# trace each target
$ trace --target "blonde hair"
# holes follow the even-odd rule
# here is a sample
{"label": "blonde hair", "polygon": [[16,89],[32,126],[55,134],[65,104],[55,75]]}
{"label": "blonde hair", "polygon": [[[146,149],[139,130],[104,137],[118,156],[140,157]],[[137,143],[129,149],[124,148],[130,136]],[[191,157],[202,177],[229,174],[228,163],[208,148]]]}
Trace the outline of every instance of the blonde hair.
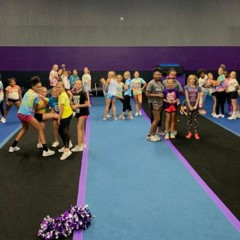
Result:
{"label": "blonde hair", "polygon": [[198,83],[198,79],[196,75],[189,75],[187,79],[187,85],[190,85],[190,79],[193,78],[195,79],[195,84],[197,87]]}
{"label": "blonde hair", "polygon": [[128,75],[129,78],[131,78],[131,75],[129,71],[125,71],[123,75]]}

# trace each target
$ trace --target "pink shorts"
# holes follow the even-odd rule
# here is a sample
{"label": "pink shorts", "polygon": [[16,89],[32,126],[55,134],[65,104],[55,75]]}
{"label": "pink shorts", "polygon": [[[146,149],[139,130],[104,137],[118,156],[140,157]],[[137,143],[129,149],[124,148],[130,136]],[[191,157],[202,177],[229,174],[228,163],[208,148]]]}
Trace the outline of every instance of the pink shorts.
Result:
{"label": "pink shorts", "polygon": [[17,115],[21,122],[23,122],[27,123],[31,121],[34,117],[31,115],[24,115],[20,113],[17,114]]}
{"label": "pink shorts", "polygon": [[170,113],[172,112],[176,112],[177,110],[175,106],[174,105],[170,105],[169,107],[165,109],[165,112]]}

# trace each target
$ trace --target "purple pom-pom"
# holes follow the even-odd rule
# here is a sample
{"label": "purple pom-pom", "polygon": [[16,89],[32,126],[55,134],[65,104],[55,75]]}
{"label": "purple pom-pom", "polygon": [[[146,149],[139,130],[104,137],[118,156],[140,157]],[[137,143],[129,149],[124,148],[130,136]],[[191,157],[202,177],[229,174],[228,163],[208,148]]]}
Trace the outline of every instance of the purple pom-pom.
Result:
{"label": "purple pom-pom", "polygon": [[38,232],[38,236],[39,236],[46,240],[51,239],[58,239],[62,237],[67,237],[71,235],[74,230],[86,230],[91,224],[93,217],[91,213],[87,208],[87,205],[83,207],[73,206],[72,206],[70,210],[66,211],[59,217],[52,218],[49,216],[45,217],[41,223],[40,228]]}

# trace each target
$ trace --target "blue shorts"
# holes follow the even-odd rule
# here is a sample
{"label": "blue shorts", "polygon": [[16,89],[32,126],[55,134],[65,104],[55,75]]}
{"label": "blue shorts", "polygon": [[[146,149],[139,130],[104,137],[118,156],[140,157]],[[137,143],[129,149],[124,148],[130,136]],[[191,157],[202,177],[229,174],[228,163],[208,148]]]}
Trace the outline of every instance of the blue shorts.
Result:
{"label": "blue shorts", "polygon": [[107,93],[106,95],[106,99],[115,99],[117,97],[113,95]]}

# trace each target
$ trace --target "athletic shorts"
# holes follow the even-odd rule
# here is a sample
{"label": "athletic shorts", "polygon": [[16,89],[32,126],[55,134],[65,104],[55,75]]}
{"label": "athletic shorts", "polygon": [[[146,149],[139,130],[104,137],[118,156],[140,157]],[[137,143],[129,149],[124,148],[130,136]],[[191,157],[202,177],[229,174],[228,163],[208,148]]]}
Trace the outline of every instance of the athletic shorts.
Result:
{"label": "athletic shorts", "polygon": [[232,99],[237,99],[238,95],[238,92],[236,91],[232,92],[227,93],[227,96],[231,98]]}
{"label": "athletic shorts", "polygon": [[134,98],[137,98],[138,102],[142,102],[142,92],[141,94],[135,95],[134,94]]}
{"label": "athletic shorts", "polygon": [[115,99],[117,97],[113,95],[107,93],[106,95],[106,99]]}
{"label": "athletic shorts", "polygon": [[34,116],[38,121],[39,122],[43,122],[43,114],[35,113]]}
{"label": "athletic shorts", "polygon": [[20,99],[12,99],[8,98],[8,101],[14,103],[20,101]]}
{"label": "athletic shorts", "polygon": [[174,112],[178,111],[177,110],[177,109],[173,104],[171,105],[167,108],[166,107],[165,112],[169,113]]}
{"label": "athletic shorts", "polygon": [[160,111],[163,105],[162,103],[150,103],[149,102],[151,111]]}
{"label": "athletic shorts", "polygon": [[24,115],[20,113],[17,114],[17,115],[21,122],[27,123],[31,121],[34,117],[31,115]]}

